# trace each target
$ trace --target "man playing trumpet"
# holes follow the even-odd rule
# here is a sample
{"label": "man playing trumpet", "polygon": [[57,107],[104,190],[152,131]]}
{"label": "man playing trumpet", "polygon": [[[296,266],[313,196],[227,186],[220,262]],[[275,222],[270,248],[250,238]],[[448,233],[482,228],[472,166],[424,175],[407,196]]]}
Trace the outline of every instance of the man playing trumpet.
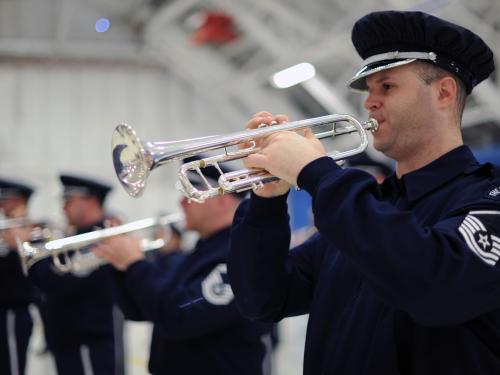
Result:
{"label": "man playing trumpet", "polygon": [[[460,126],[465,97],[494,71],[493,53],[483,40],[469,30],[425,13],[386,11],[368,14],[356,22],[352,31],[352,42],[364,61],[363,67],[350,83],[351,88],[367,91],[364,107],[380,125],[374,136],[374,147],[396,161],[396,171],[380,185],[368,173],[350,168],[342,169],[326,156],[322,144],[308,131],[304,136],[289,132],[274,133],[261,141],[261,152],[249,156],[246,160],[247,167],[262,168],[281,179],[279,183],[266,185],[241,204],[235,216],[231,237],[228,271],[238,307],[246,317],[270,322],[298,314],[309,313],[303,374],[499,374],[500,365],[500,169],[490,164],[480,164],[462,140]],[[312,195],[314,220],[319,233],[289,252],[290,232],[286,201],[287,192],[293,184]],[[248,123],[249,127],[285,121],[287,117],[261,112]]]}
{"label": "man playing trumpet", "polygon": [[33,192],[33,188],[23,183],[8,179],[0,178],[0,211],[3,215],[0,219],[1,226],[0,233],[0,373],[8,375],[25,374],[27,350],[32,330],[33,323],[29,310],[29,304],[34,302],[33,289],[29,280],[23,273],[17,250],[16,238],[22,241],[30,241],[31,224],[28,218],[28,202]]}
{"label": "man playing trumpet", "polygon": [[[94,249],[95,253],[107,259],[120,271],[125,292],[124,310],[127,318],[152,321],[154,325],[150,354],[149,369],[152,374],[217,375],[260,375],[269,374],[271,350],[270,324],[251,322],[240,315],[235,306],[231,287],[228,282],[226,271],[226,259],[229,243],[230,226],[237,207],[243,194],[233,194],[215,197],[202,203],[189,202],[185,197],[180,203],[185,216],[186,229],[195,231],[201,236],[192,252],[176,256],[166,269],[161,261],[153,263],[146,260],[138,238],[121,236],[106,240]],[[204,168],[204,174],[213,185],[219,174],[214,167]],[[191,171],[190,180],[196,187],[203,189],[202,182],[198,175]]]}
{"label": "man playing trumpet", "polygon": [[[108,265],[87,272],[63,273],[54,266],[51,257],[36,263],[29,269],[29,273],[35,284],[46,293],[46,328],[50,349],[54,355],[58,374],[63,375],[87,374],[118,375],[124,373],[123,342],[123,316],[117,305],[117,293],[113,268]],[[63,187],[63,209],[68,222],[68,228],[76,234],[83,234],[107,226],[104,204],[111,187],[97,179],[78,175],[60,174],[60,181]],[[75,255],[71,251],[69,257]]]}

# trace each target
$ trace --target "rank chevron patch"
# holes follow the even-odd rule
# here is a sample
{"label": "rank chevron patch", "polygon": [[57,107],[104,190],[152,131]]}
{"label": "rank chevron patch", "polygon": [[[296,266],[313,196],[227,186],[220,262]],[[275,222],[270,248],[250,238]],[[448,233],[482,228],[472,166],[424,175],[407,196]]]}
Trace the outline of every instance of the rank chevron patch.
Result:
{"label": "rank chevron patch", "polygon": [[[497,263],[500,258],[500,238],[489,232],[487,223],[493,220],[500,220],[500,211],[471,211],[465,218],[459,228],[459,231],[469,247],[481,260],[490,265],[493,266]],[[496,217],[490,215],[498,215]]]}

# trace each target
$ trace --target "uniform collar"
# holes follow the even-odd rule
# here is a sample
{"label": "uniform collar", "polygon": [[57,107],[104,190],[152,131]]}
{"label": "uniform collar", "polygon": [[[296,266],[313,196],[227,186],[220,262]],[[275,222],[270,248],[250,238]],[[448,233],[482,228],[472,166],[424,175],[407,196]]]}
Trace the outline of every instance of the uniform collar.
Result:
{"label": "uniform collar", "polygon": [[384,182],[384,189],[399,190],[404,188],[406,192],[406,196],[409,201],[414,201],[449,181],[460,174],[472,174],[483,166],[475,158],[468,146],[463,145],[454,149],[427,165],[417,170],[404,175],[398,180],[395,173]]}
{"label": "uniform collar", "polygon": [[217,243],[223,239],[225,239],[229,238],[230,227],[225,227],[215,232],[209,236],[203,239],[199,239],[196,245],[196,250],[198,250],[202,248],[210,248],[214,246],[216,246]]}
{"label": "uniform collar", "polygon": [[86,227],[77,228],[76,230],[77,234],[82,234],[92,232],[97,230],[102,229],[106,227],[104,220],[104,219]]}

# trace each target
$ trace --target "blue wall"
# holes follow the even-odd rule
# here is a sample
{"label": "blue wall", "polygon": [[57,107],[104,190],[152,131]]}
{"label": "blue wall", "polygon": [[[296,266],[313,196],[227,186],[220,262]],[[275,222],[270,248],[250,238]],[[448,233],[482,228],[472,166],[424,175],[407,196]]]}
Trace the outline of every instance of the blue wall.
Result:
{"label": "blue wall", "polygon": [[493,145],[486,148],[476,149],[472,149],[473,152],[476,157],[479,161],[483,163],[486,162],[490,162],[500,166],[500,145]]}

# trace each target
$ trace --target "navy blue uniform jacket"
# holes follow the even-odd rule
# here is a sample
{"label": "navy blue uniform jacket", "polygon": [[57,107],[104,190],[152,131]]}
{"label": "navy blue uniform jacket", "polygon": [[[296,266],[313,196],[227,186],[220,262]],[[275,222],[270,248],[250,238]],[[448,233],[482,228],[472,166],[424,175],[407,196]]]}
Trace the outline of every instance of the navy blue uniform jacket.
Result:
{"label": "navy blue uniform jacket", "polygon": [[[62,274],[54,268],[51,257],[37,263],[31,268],[29,274],[34,283],[46,293],[47,325],[47,336],[50,346],[56,349],[65,349],[68,344],[92,343],[96,339],[114,339],[115,331],[115,319],[112,307],[118,304],[117,299],[118,292],[114,269],[109,265],[103,266],[87,275],[77,276],[70,274]],[[77,234],[89,232],[98,227],[105,227],[101,222],[87,228],[78,230]]]}
{"label": "navy blue uniform jacket", "polygon": [[128,319],[153,321],[154,327],[149,367],[152,374],[165,374],[188,375],[200,374],[211,375],[255,375],[266,374],[270,345],[270,324],[252,322],[242,317],[235,307],[233,293],[227,280],[226,261],[229,244],[229,227],[214,234],[208,238],[198,242],[193,252],[186,255],[173,255],[167,270],[161,262],[152,263],[146,260],[137,261],[129,267],[123,276],[127,295],[123,308]]}
{"label": "navy blue uniform jacket", "polygon": [[22,269],[19,255],[15,249],[9,249],[5,255],[0,255],[0,308],[26,307],[33,302],[33,292],[31,282],[24,274]]}
{"label": "navy blue uniform jacket", "polygon": [[379,186],[371,176],[359,170],[339,168],[330,158],[324,157],[310,163],[299,173],[298,184],[312,195],[314,219],[319,233],[289,252],[290,231],[285,197],[265,199],[254,196],[239,207],[232,230],[228,272],[239,309],[253,319],[278,320],[284,317],[309,313],[303,374],[416,374],[421,375],[464,374],[500,374],[500,171],[490,164],[480,165],[466,146],[461,146],[422,168],[397,179],[393,176]]}

